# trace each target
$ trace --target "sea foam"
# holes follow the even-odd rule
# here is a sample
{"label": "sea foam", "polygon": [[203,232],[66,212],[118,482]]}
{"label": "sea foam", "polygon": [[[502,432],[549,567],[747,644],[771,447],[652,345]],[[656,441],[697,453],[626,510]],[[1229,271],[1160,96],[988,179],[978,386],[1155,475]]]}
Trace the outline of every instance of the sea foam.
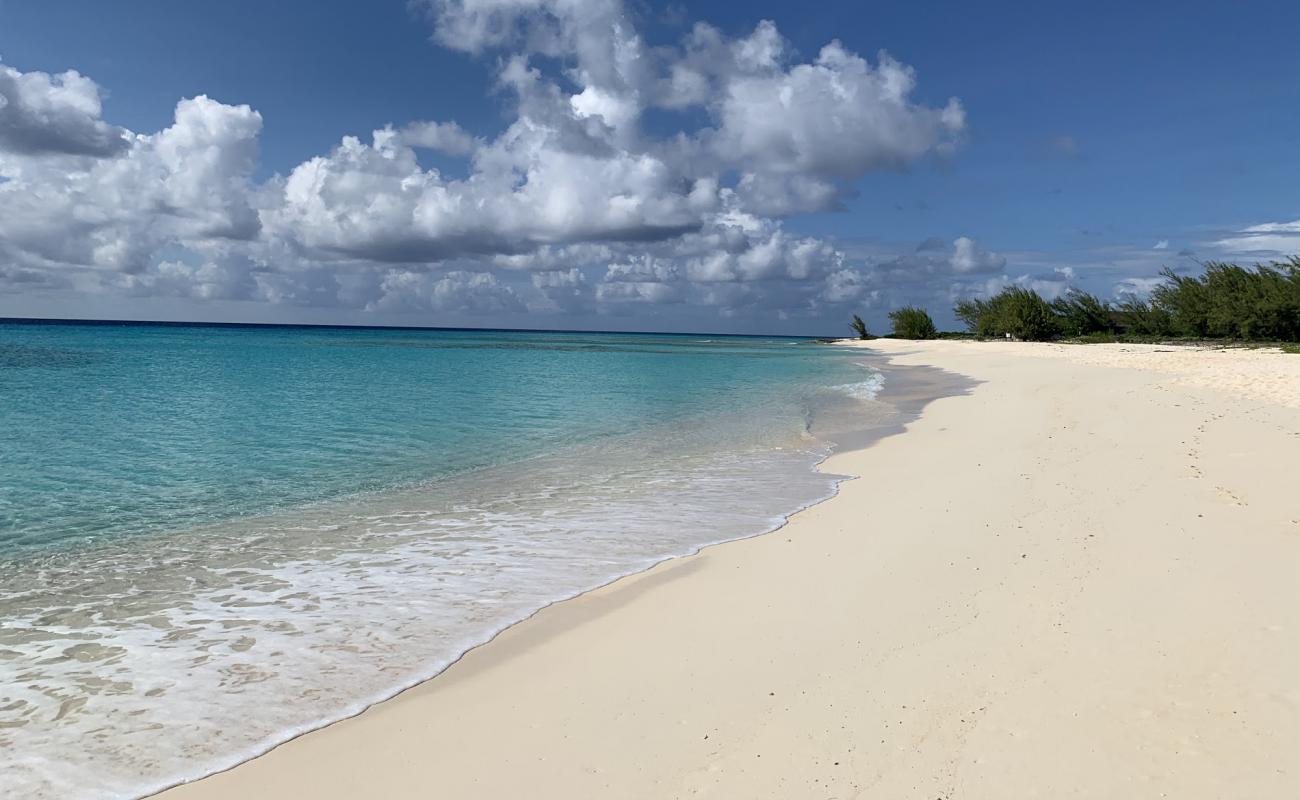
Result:
{"label": "sea foam", "polygon": [[874,400],[885,386],[885,379],[883,373],[873,367],[863,365],[868,370],[869,376],[861,381],[839,385],[834,388],[852,397],[862,400]]}
{"label": "sea foam", "polygon": [[[518,341],[490,337],[262,336],[218,341],[170,330],[158,334],[161,349],[146,373],[130,375],[150,354],[138,341],[111,348],[111,335],[95,330],[100,356],[25,367],[0,398],[0,417],[11,412],[27,426],[0,471],[7,486],[22,487],[0,511],[0,794],[28,798],[135,797],[233,765],[301,733],[343,718],[443,670],[468,649],[552,603],[715,542],[755,535],[781,525],[787,515],[834,493],[839,477],[815,470],[834,445],[822,432],[887,418],[888,406],[871,403],[882,378],[844,384],[861,366],[830,348],[790,348],[787,341],[728,343],[627,336],[619,340],[550,336]],[[169,416],[157,372],[194,366],[193,380],[228,383],[189,388],[182,410],[205,408],[208,417]],[[386,469],[448,444],[459,460],[420,483],[390,485],[407,472]],[[211,416],[256,406],[263,417],[246,420],[257,437],[238,450],[239,426],[210,424]],[[358,482],[381,487],[302,503],[304,479],[326,488]],[[45,466],[42,432],[64,437],[58,457],[77,460],[76,469]],[[113,404],[94,406],[75,387],[113,383]],[[259,358],[282,377],[274,395],[238,396],[262,390]],[[238,513],[181,516],[215,497]],[[256,510],[261,495],[293,497],[285,508]],[[335,384],[294,383],[295,376],[328,376]],[[503,453],[486,466],[461,457]],[[92,534],[41,539],[78,526]],[[327,413],[329,429],[304,416]],[[237,479],[258,484],[226,492]],[[41,345],[78,350],[62,340]]]}

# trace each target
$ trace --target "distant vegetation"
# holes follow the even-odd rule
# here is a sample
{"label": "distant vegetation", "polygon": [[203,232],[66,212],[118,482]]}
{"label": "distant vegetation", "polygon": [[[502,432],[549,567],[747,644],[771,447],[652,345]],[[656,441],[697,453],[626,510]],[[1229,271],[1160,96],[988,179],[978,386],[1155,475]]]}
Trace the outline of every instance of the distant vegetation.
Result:
{"label": "distant vegetation", "polygon": [[1072,289],[1052,302],[1051,308],[1056,317],[1058,326],[1061,334],[1068,337],[1077,337],[1097,333],[1117,333],[1121,326],[1116,317],[1116,313],[1109,303],[1078,289]]}
{"label": "distant vegetation", "polygon": [[854,314],[850,323],[850,326],[858,338],[863,340],[871,338],[866,323],[856,314]]}
{"label": "distant vegetation", "polygon": [[1035,341],[1045,341],[1056,337],[1060,331],[1060,323],[1051,305],[1034,291],[1019,287],[1009,287],[988,299],[974,299],[958,303],[954,309],[955,315],[977,335],[983,337],[1002,337],[1009,333],[1013,338]]}
{"label": "distant vegetation", "polygon": [[[925,309],[909,306],[889,313],[894,338],[915,339],[950,338],[1013,338],[1030,341],[1069,340],[1086,342],[1188,340],[1226,340],[1281,343],[1283,351],[1300,354],[1300,338],[1300,255],[1286,260],[1248,268],[1224,262],[1207,262],[1200,276],[1181,275],[1165,268],[1161,281],[1146,298],[1130,296],[1113,303],[1075,288],[1050,302],[1031,289],[1011,286],[988,298],[977,298],[958,302],[953,312],[971,333],[939,332]],[[872,338],[860,316],[854,315],[851,326],[859,338]]]}
{"label": "distant vegetation", "polygon": [[928,339],[935,338],[937,334],[937,329],[930,315],[922,308],[911,306],[907,306],[895,310],[889,313],[889,318],[893,328],[892,336],[896,338],[909,339]]}
{"label": "distant vegetation", "polygon": [[991,298],[962,301],[954,309],[955,314],[977,336],[1001,338],[1009,333],[1017,339],[1042,341],[1065,337],[1093,341],[1140,338],[1227,339],[1245,341],[1300,342],[1300,256],[1288,260],[1249,268],[1221,262],[1207,262],[1203,275],[1186,277],[1167,269],[1162,272],[1163,282],[1155,287],[1148,298],[1129,297],[1113,304],[1076,289],[1050,303],[1029,288],[1009,287]]}

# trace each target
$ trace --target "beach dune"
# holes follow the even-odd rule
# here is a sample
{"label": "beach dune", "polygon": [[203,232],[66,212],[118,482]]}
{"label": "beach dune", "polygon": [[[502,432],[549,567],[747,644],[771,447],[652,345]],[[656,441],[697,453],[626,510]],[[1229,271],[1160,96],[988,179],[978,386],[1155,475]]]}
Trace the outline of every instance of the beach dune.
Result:
{"label": "beach dune", "polygon": [[968,394],[935,400],[902,433],[828,460],[823,469],[855,475],[834,499],[800,513],[777,533],[709,548],[549,608],[470,653],[442,675],[354,718],[293,740],[244,766],[164,793],[169,800],[240,797],[825,798],[1300,797],[1300,356],[1260,352],[1163,352],[1157,348],[877,341],[863,344],[900,365],[936,366],[977,382]]}

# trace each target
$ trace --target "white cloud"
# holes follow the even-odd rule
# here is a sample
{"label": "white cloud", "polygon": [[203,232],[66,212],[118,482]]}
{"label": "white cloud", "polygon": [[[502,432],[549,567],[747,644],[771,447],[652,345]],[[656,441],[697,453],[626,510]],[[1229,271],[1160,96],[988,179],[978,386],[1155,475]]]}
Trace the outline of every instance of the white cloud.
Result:
{"label": "white cloud", "polygon": [[860,301],[866,299],[872,304],[879,298],[879,289],[873,290],[868,276],[864,271],[857,269],[841,269],[827,276],[822,294],[822,299],[831,304],[839,304]]}
{"label": "white cloud", "polygon": [[838,196],[837,181],[852,180],[870,170],[897,168],[932,152],[948,152],[964,126],[964,111],[956,99],[939,109],[918,107],[909,100],[916,79],[913,70],[882,53],[876,68],[835,41],[823,48],[815,62],[781,68],[775,27],[765,22],[750,38],[764,41],[747,49],[763,53],[749,58],[753,66],[738,57],[734,71],[723,80],[721,97],[712,106],[718,123],[707,139],[714,156],[734,162],[743,172],[741,195],[769,213],[825,208]]}
{"label": "white cloud", "polygon": [[531,282],[541,296],[541,300],[529,308],[544,311],[559,311],[574,312],[592,309],[593,292],[584,273],[574,266],[566,270],[550,270],[535,272],[531,275]]}
{"label": "white cloud", "polygon": [[1061,296],[1077,283],[1078,275],[1072,267],[1067,266],[1054,269],[1048,272],[1031,275],[1027,274],[1021,276],[1015,280],[1016,284],[1034,291],[1050,300]]}
{"label": "white cloud", "polygon": [[454,156],[468,156],[478,148],[480,142],[455,122],[420,121],[407,124],[395,132],[403,143],[413,148],[421,148],[439,151]]}
{"label": "white cloud", "polygon": [[271,233],[297,243],[317,259],[362,259],[380,262],[434,262],[460,257],[527,253],[549,245],[596,240],[640,241],[670,238],[700,225],[702,214],[717,205],[716,187],[708,180],[691,181],[670,164],[650,153],[583,152],[564,146],[558,131],[526,117],[515,123],[497,140],[480,148],[474,158],[475,171],[465,180],[446,180],[435,170],[421,169],[412,150],[388,130],[376,131],[371,145],[349,136],[329,155],[312,159],[294,168],[262,214]]}
{"label": "white cloud", "polygon": [[1169,247],[1169,241],[1166,239],[1159,240],[1154,246],[1153,249],[1158,250],[1167,250]]}
{"label": "white cloud", "polygon": [[260,228],[249,177],[255,165],[261,117],[246,106],[228,106],[202,96],[178,102],[173,125],[153,135],[132,135],[129,148],[112,157],[82,157],[69,164],[66,158],[8,151],[0,154],[0,174],[9,180],[0,183],[0,252],[21,263],[48,265],[66,264],[99,267],[131,272],[143,269],[163,246],[173,244],[201,247],[208,241],[225,239],[250,240],[257,236]]}
{"label": "white cloud", "polygon": [[1280,223],[1267,223],[1251,226],[1244,229],[1244,232],[1252,234],[1275,233],[1300,234],[1300,220],[1296,221]]}
{"label": "white cloud", "polygon": [[1166,280],[1160,276],[1151,276],[1149,277],[1129,277],[1116,282],[1112,288],[1112,294],[1115,298],[1120,299],[1132,296],[1145,297],[1157,286]]}
{"label": "white cloud", "polygon": [[122,152],[130,144],[126,131],[108,124],[100,118],[102,109],[98,86],[91,80],[72,70],[56,75],[36,71],[23,73],[0,63],[0,153],[39,154],[56,154],[103,157]]}
{"label": "white cloud", "polygon": [[1284,257],[1300,253],[1300,220],[1291,222],[1265,223],[1246,227],[1229,236],[1213,242],[1214,246],[1229,253],[1258,257]]}
{"label": "white cloud", "polygon": [[380,297],[370,305],[370,310],[397,311],[465,311],[476,313],[525,310],[523,304],[515,292],[492,274],[483,272],[452,271],[440,276],[403,270],[392,270],[385,275],[380,286]]}
{"label": "white cloud", "polygon": [[[79,284],[126,294],[427,311],[590,310],[604,303],[691,303],[732,311],[740,307],[810,310],[849,289],[827,290],[828,277],[850,269],[843,251],[823,240],[790,232],[783,215],[835,207],[863,174],[951,153],[965,129],[964,110],[955,99],[935,108],[914,101],[914,70],[883,53],[872,63],[833,40],[808,63],[799,59],[771,21],[735,38],[701,22],[674,45],[648,45],[621,0],[428,0],[435,40],[447,47],[490,57],[511,119],[496,137],[476,137],[453,121],[421,121],[376,129],[367,141],[354,136],[260,185],[254,181],[262,116],[250,108],[200,96],[179,101],[173,125],[155,133],[134,133],[105,122],[97,84],[75,72],[52,75],[0,66],[0,276],[8,286],[43,271],[111,273]],[[665,133],[642,122],[655,109],[692,110],[693,127]],[[420,165],[418,149],[465,160],[454,177]],[[994,255],[958,248],[953,268],[979,272]],[[512,270],[536,270],[535,280],[502,280]]]}
{"label": "white cloud", "polygon": [[933,236],[919,243],[912,252],[869,259],[865,265],[858,267],[845,266],[827,274],[816,301],[829,305],[852,303],[862,306],[898,306],[915,303],[937,309],[949,307],[953,299],[994,292],[1013,281],[1001,273],[1008,261],[1005,257],[984,247],[969,237],[961,236],[949,242]]}
{"label": "white cloud", "polygon": [[596,299],[607,302],[640,302],[658,304],[683,302],[687,293],[681,273],[676,265],[644,254],[621,263],[610,264],[601,283],[596,288]]}
{"label": "white cloud", "polygon": [[146,296],[169,296],[208,300],[244,300],[257,298],[262,294],[253,274],[244,264],[207,261],[196,265],[178,261],[162,261],[141,272],[120,274],[117,278],[119,285],[129,293]]}
{"label": "white cloud", "polygon": [[735,168],[751,209],[776,214],[829,207],[841,194],[840,181],[851,181],[870,170],[896,168],[931,153],[951,153],[965,126],[964,109],[955,98],[939,109],[921,106],[909,99],[917,81],[913,70],[882,52],[875,67],[837,41],[826,44],[812,63],[791,63],[791,51],[772,21],[762,21],[749,35],[731,39],[707,24],[698,23],[678,47],[648,47],[637,32],[623,5],[615,0],[429,0],[437,37],[447,45],[472,52],[505,47],[518,53],[503,72],[503,82],[536,101],[558,87],[525,67],[528,55],[572,54],[577,64],[564,76],[581,88],[566,99],[567,110],[580,120],[599,121],[613,144],[634,149],[648,145],[636,124],[647,108],[703,108],[712,124],[681,144],[680,158],[692,161],[692,171]]}
{"label": "white cloud", "polygon": [[953,270],[958,273],[983,273],[1000,271],[1006,264],[1006,259],[998,254],[979,247],[975,241],[967,237],[959,237],[953,244],[953,252],[949,262]]}

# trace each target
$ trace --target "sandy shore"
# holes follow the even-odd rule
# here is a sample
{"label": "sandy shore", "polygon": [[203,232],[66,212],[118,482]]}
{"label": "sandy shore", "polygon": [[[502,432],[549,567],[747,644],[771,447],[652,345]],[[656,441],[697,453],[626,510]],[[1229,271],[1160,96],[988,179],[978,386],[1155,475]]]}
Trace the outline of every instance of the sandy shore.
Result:
{"label": "sandy shore", "polygon": [[1269,352],[1159,352],[1170,348],[882,342],[869,343],[899,364],[934,365],[980,382],[969,394],[932,402],[905,433],[831,459],[825,469],[862,476],[773,535],[718,546],[548,609],[471,653],[440,677],[345,722],[308,734],[232,771],[165,793],[168,800],[211,798],[651,798],[705,796],[721,798],[1275,798],[1300,796],[1300,388],[1300,356]]}

